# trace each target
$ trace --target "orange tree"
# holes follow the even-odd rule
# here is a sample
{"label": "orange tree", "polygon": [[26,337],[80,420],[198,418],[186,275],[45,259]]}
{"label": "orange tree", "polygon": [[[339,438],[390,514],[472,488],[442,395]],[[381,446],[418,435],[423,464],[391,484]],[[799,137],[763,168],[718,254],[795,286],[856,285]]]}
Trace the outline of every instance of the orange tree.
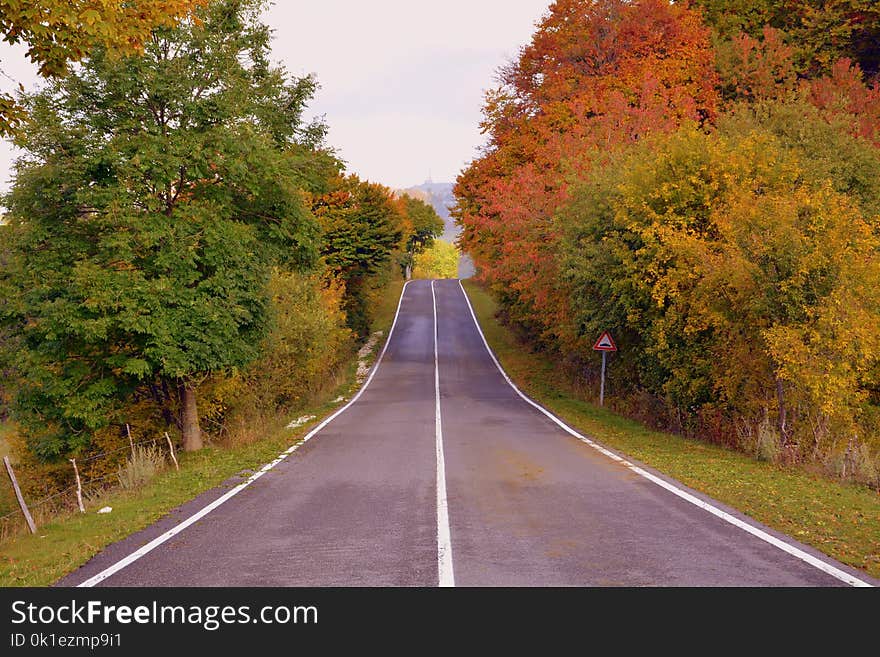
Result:
{"label": "orange tree", "polygon": [[699,14],[667,0],[645,0],[634,3],[617,0],[560,0],[554,3],[519,58],[501,71],[501,86],[487,95],[482,128],[489,137],[485,152],[459,177],[455,191],[458,202],[456,216],[463,229],[461,244],[473,257],[483,277],[493,285],[509,315],[544,340],[567,342],[571,336],[561,335],[568,297],[560,287],[557,252],[559,232],[552,215],[567,197],[567,179],[585,176],[599,152],[639,140],[651,132],[675,129],[683,120],[707,121],[716,114],[714,59],[707,28],[702,25]]}

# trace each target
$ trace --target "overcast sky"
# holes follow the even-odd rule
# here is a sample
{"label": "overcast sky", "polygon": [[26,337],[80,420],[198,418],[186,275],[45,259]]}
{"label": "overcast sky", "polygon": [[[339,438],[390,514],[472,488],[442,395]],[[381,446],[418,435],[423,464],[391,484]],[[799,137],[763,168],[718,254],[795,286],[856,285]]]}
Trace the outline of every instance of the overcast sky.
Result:
{"label": "overcast sky", "polygon": [[[530,38],[535,24],[549,5],[549,0],[445,0],[437,3],[408,0],[321,0],[314,2],[278,0],[264,18],[275,31],[274,58],[295,75],[315,74],[321,87],[309,114],[324,115],[330,127],[329,142],[347,163],[349,170],[364,178],[398,188],[419,184],[431,176],[435,182],[451,182],[474,155],[482,140],[478,127],[483,91],[493,85],[495,71],[514,56]],[[0,46],[1,90],[10,91],[18,80],[31,89],[36,79],[33,68],[24,59],[23,50]],[[8,143],[0,143],[0,188],[7,189],[13,155]]]}

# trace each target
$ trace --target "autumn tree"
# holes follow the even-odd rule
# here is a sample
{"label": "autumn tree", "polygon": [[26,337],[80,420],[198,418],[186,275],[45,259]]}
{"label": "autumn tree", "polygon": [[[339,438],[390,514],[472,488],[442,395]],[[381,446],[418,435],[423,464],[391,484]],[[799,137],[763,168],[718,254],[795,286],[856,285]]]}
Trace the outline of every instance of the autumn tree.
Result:
{"label": "autumn tree", "polygon": [[737,431],[764,448],[812,458],[826,457],[842,444],[866,446],[880,427],[880,311],[877,262],[880,208],[880,86],[877,81],[877,3],[866,0],[778,2],[768,0],[672,1],[560,0],[552,4],[530,42],[499,75],[501,85],[487,94],[482,127],[488,139],[485,149],[460,176],[455,189],[462,244],[498,298],[505,317],[538,347],[550,350],[589,375],[593,340],[605,330],[613,329],[621,350],[615,360],[615,383],[628,409],[645,408],[644,419],[712,435],[731,444]]}
{"label": "autumn tree", "polygon": [[707,121],[716,115],[715,63],[708,29],[703,25],[699,14],[669,0],[560,0],[552,4],[533,37],[515,61],[500,71],[501,86],[487,95],[483,126],[488,142],[484,153],[459,177],[455,191],[458,202],[456,217],[462,228],[461,247],[473,257],[481,275],[492,284],[509,316],[529,329],[537,337],[552,342],[567,339],[557,333],[569,311],[558,268],[558,229],[552,216],[567,197],[567,181],[587,175],[600,152],[624,146],[657,131],[674,130],[683,120]]}
{"label": "autumn tree", "polygon": [[830,73],[833,65],[841,59],[850,59],[871,77],[880,71],[880,5],[873,0],[691,0],[690,4],[702,11],[708,24],[713,27],[721,43],[740,38],[745,35],[758,40],[768,27],[779,33],[788,47],[792,48],[796,73],[805,77],[816,77]]}
{"label": "autumn tree", "polygon": [[[62,74],[69,63],[79,61],[96,49],[125,56],[140,53],[155,27],[168,27],[189,16],[194,9],[205,4],[206,0],[65,0],[0,0],[0,24],[6,43],[27,44],[27,57],[38,66],[42,76],[53,77]],[[22,108],[9,96],[0,96],[0,135],[10,135],[23,118]]]}
{"label": "autumn tree", "polygon": [[273,266],[297,272],[310,268],[317,259],[319,229],[300,192],[302,153],[322,130],[302,121],[302,111],[315,86],[311,78],[293,79],[269,63],[269,30],[258,21],[262,2],[229,0],[214,3],[178,27],[157,29],[145,43],[143,55],[119,58],[100,48],[75,72],[24,102],[32,117],[16,141],[28,154],[18,163],[14,187],[4,202],[9,209],[9,261],[0,274],[8,302],[3,307],[4,323],[17,335],[15,412],[34,452],[48,459],[86,448],[94,430],[123,420],[117,413],[133,391],[147,384],[165,407],[177,409],[186,450],[203,445],[196,400],[199,383],[210,373],[245,365],[254,359],[267,327],[267,285]]}
{"label": "autumn tree", "polygon": [[[777,125],[777,137],[755,120],[712,135],[688,127],[669,136],[658,136],[610,159],[605,168],[579,187],[561,217],[566,224],[566,274],[571,283],[575,328],[589,337],[614,326],[627,362],[619,369],[632,387],[648,390],[688,417],[712,407],[752,433],[770,418],[779,448],[791,446],[813,455],[860,435],[857,425],[868,396],[864,385],[880,358],[879,218],[864,211],[874,200],[851,194],[850,183],[824,177],[832,168],[808,149],[809,138],[787,138]],[[860,148],[852,138],[839,137],[838,143],[854,153]],[[816,116],[813,135],[829,131]],[[803,124],[789,129],[792,136],[803,131]]]}

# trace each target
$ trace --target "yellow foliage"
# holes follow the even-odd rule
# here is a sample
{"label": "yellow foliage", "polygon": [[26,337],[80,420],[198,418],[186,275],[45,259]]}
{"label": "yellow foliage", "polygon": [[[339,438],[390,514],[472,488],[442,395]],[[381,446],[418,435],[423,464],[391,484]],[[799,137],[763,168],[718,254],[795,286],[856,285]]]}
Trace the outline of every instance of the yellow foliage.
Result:
{"label": "yellow foliage", "polygon": [[[46,76],[55,76],[63,73],[68,63],[81,60],[98,46],[120,55],[133,55],[141,51],[145,41],[155,27],[170,26],[193,12],[197,8],[207,4],[207,0],[39,0],[0,0],[0,25],[6,42],[28,44],[28,58],[39,66],[40,73]],[[24,117],[23,109],[8,95],[0,95],[0,135],[10,136],[18,129]]]}
{"label": "yellow foliage", "polygon": [[343,283],[334,279],[276,271],[270,283],[270,292],[275,323],[261,350],[262,357],[245,369],[212,379],[201,389],[200,402],[207,429],[220,435],[242,424],[241,417],[259,415],[273,416],[303,406],[328,385],[332,385],[340,365],[351,352],[353,345],[352,331],[346,327],[345,314],[341,309],[344,291]]}
{"label": "yellow foliage", "polygon": [[457,247],[453,244],[436,238],[429,249],[415,255],[413,277],[421,279],[454,279],[458,278],[459,263],[461,255]]}
{"label": "yellow foliage", "polygon": [[633,149],[613,162],[596,185],[580,190],[568,215],[571,271],[578,290],[606,289],[604,296],[574,300],[591,335],[601,326],[625,326],[643,354],[634,364],[641,378],[680,407],[692,412],[714,406],[723,408],[735,421],[748,423],[751,435],[771,419],[784,446],[819,458],[855,441],[880,447],[880,438],[860,418],[878,401],[870,396],[880,367],[880,217],[866,216],[866,205],[852,195],[836,190],[830,180],[815,175],[804,155],[785,147],[776,136],[759,129],[735,136],[685,129]]}
{"label": "yellow foliage", "polygon": [[29,46],[28,57],[40,66],[41,73],[52,76],[63,71],[67,62],[79,60],[96,47],[101,46],[124,55],[136,54],[153,29],[162,26],[170,26],[199,7],[207,4],[207,0],[44,0],[38,1],[0,0],[0,20],[6,40],[12,43],[25,43]]}

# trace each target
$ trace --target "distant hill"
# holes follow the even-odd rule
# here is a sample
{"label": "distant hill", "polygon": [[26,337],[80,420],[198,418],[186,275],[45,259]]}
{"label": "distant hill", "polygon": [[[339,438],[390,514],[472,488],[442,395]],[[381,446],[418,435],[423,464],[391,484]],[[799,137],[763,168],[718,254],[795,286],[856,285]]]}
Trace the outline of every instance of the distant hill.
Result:
{"label": "distant hill", "polygon": [[[456,204],[453,192],[454,183],[439,183],[428,181],[423,184],[399,191],[430,204],[444,221],[445,227],[444,233],[441,238],[449,242],[455,242],[460,233],[460,229],[454,222],[450,214],[450,209]],[[459,274],[460,278],[470,278],[474,272],[472,263],[468,256],[463,256]]]}

